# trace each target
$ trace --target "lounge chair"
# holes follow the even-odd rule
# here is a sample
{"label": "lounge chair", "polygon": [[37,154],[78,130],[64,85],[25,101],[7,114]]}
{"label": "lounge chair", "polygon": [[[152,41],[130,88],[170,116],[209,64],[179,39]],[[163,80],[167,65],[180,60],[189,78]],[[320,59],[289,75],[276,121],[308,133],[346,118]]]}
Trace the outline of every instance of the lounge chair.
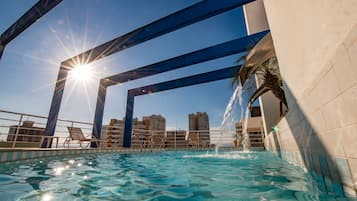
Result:
{"label": "lounge chair", "polygon": [[198,134],[196,133],[189,133],[188,136],[188,145],[191,147],[197,147],[195,148],[199,147],[199,143]]}
{"label": "lounge chair", "polygon": [[151,148],[152,148],[156,147],[161,148],[165,147],[165,137],[162,135],[152,135],[151,138]]}
{"label": "lounge chair", "polygon": [[78,141],[79,144],[82,149],[83,147],[83,143],[86,143],[86,147],[88,147],[89,146],[91,142],[96,142],[98,147],[98,142],[101,140],[90,138],[86,138],[83,133],[81,129],[82,128],[74,127],[67,127],[69,134],[69,136],[65,139],[64,143],[64,147],[66,143],[68,148],[71,141]]}

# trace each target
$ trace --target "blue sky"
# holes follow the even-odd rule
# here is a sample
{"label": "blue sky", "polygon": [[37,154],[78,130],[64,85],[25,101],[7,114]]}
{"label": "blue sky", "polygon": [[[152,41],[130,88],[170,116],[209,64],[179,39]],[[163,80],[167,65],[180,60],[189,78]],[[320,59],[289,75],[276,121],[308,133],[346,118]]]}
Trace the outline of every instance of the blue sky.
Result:
{"label": "blue sky", "polygon": [[[197,0],[105,0],[65,0],[34,24],[8,45],[0,63],[0,109],[47,116],[49,109],[60,62],[77,54],[171,13],[198,2]],[[98,84],[100,78],[119,73],[196,50],[241,37],[246,35],[243,13],[241,7],[144,43],[118,53],[96,62],[92,65],[96,73],[94,80],[86,86],[77,84],[72,81],[67,81],[59,118],[91,122],[93,121]],[[205,84],[142,96],[136,97],[134,116],[139,117],[152,114],[162,114],[166,119],[168,128],[187,129],[187,114],[205,110],[209,115],[211,127],[216,127],[220,125],[225,108],[234,89],[230,85],[230,80],[223,80]],[[240,55],[231,56],[142,79],[117,86],[108,89],[104,118],[104,123],[108,122],[110,118],[124,118],[126,102],[126,94],[128,89],[231,66]],[[29,8],[34,4],[37,0],[2,0],[0,10],[0,33],[4,31]]]}

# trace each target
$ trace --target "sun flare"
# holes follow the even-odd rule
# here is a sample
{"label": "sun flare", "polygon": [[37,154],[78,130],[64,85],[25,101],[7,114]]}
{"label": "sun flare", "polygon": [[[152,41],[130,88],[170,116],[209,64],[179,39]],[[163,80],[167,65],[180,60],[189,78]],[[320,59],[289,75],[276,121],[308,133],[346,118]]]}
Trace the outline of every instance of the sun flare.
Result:
{"label": "sun flare", "polygon": [[70,71],[70,76],[73,80],[83,82],[88,82],[93,76],[93,72],[91,66],[88,64],[82,64],[84,65],[79,65],[74,68]]}

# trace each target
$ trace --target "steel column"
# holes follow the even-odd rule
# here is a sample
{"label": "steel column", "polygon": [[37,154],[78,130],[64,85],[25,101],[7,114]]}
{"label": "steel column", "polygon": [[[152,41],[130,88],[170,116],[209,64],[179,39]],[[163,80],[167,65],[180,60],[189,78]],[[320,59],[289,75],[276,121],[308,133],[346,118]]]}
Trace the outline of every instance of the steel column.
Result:
{"label": "steel column", "polygon": [[[45,135],[48,136],[54,136],[55,131],[57,122],[58,115],[64,91],[66,80],[68,73],[68,67],[67,67],[62,63],[58,74],[57,81],[55,86],[55,90],[53,96],[51,104],[50,111],[47,122],[45,131]],[[47,142],[48,138],[46,138],[42,146],[44,146]],[[51,139],[50,146],[51,146],[52,141]]]}
{"label": "steel column", "polygon": [[[92,138],[101,139],[102,122],[103,118],[105,102],[106,97],[107,87],[105,84],[105,80],[101,79],[100,82],[98,91],[98,95],[97,100],[95,112],[94,123],[92,133]],[[97,143],[92,142],[91,145],[91,147],[97,147]]]}
{"label": "steel column", "polygon": [[128,90],[127,99],[127,103],[125,121],[124,134],[123,147],[129,148],[131,145],[132,124],[132,123],[134,108],[134,100],[135,96],[129,91]]}

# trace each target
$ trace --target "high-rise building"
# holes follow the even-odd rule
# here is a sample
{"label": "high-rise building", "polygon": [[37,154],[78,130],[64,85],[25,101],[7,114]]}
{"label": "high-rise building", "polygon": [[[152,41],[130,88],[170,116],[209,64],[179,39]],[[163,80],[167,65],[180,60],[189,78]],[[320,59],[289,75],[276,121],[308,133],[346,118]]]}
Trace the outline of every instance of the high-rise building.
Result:
{"label": "high-rise building", "polygon": [[197,130],[208,131],[209,129],[209,121],[208,116],[206,112],[198,112],[196,113],[197,123]]}
{"label": "high-rise building", "polygon": [[[101,143],[101,147],[122,147],[123,144],[124,132],[125,119],[120,120],[116,119],[111,119],[109,125],[105,125],[102,127],[101,138],[102,142]],[[145,133],[146,128],[142,121],[139,121],[138,118],[134,118],[133,121],[133,127],[132,125],[134,135],[139,135]]]}
{"label": "high-rise building", "polygon": [[[150,144],[150,135],[160,135],[163,139],[165,135],[166,123],[165,118],[160,115],[153,115],[149,116],[145,116],[142,121],[139,121],[138,118],[134,118],[132,122],[132,127],[133,131],[132,138],[132,147],[142,147],[143,144],[148,145]],[[109,125],[102,126],[101,141],[101,147],[122,147],[123,144],[125,120],[111,119]]]}
{"label": "high-rise building", "polygon": [[111,118],[109,125],[106,125],[102,127],[101,138],[101,140],[103,140],[100,144],[101,147],[121,147],[123,143],[124,129],[124,120],[112,119]]}
{"label": "high-rise building", "polygon": [[187,147],[186,135],[186,131],[184,130],[177,130],[173,131],[167,131],[166,134],[167,134],[166,139],[166,147],[169,148],[182,148]]}
{"label": "high-rise building", "polygon": [[192,131],[197,130],[197,126],[196,119],[197,119],[195,114],[190,114],[188,115],[189,127],[189,131]]}
{"label": "high-rise building", "polygon": [[149,131],[153,131],[155,136],[160,134],[163,135],[165,134],[166,126],[166,122],[165,118],[160,115],[153,115],[149,116],[144,116],[143,119],[143,124],[145,125],[145,129]]}
{"label": "high-rise building", "polygon": [[193,135],[193,134],[197,133],[199,140],[199,144],[203,146],[209,146],[210,142],[209,124],[209,120],[208,115],[206,112],[198,112],[195,114],[190,114],[188,115],[189,125],[189,134]]}
{"label": "high-rise building", "polygon": [[245,143],[246,147],[256,147],[263,148],[264,146],[263,140],[264,132],[263,122],[261,117],[260,108],[258,105],[257,107],[253,107],[251,111],[251,116],[247,121],[247,126],[246,130],[247,134],[246,139],[247,137],[246,142],[243,142],[243,131],[244,119],[241,121],[236,123],[236,133],[237,135],[235,141],[235,146],[242,146],[242,143]]}

